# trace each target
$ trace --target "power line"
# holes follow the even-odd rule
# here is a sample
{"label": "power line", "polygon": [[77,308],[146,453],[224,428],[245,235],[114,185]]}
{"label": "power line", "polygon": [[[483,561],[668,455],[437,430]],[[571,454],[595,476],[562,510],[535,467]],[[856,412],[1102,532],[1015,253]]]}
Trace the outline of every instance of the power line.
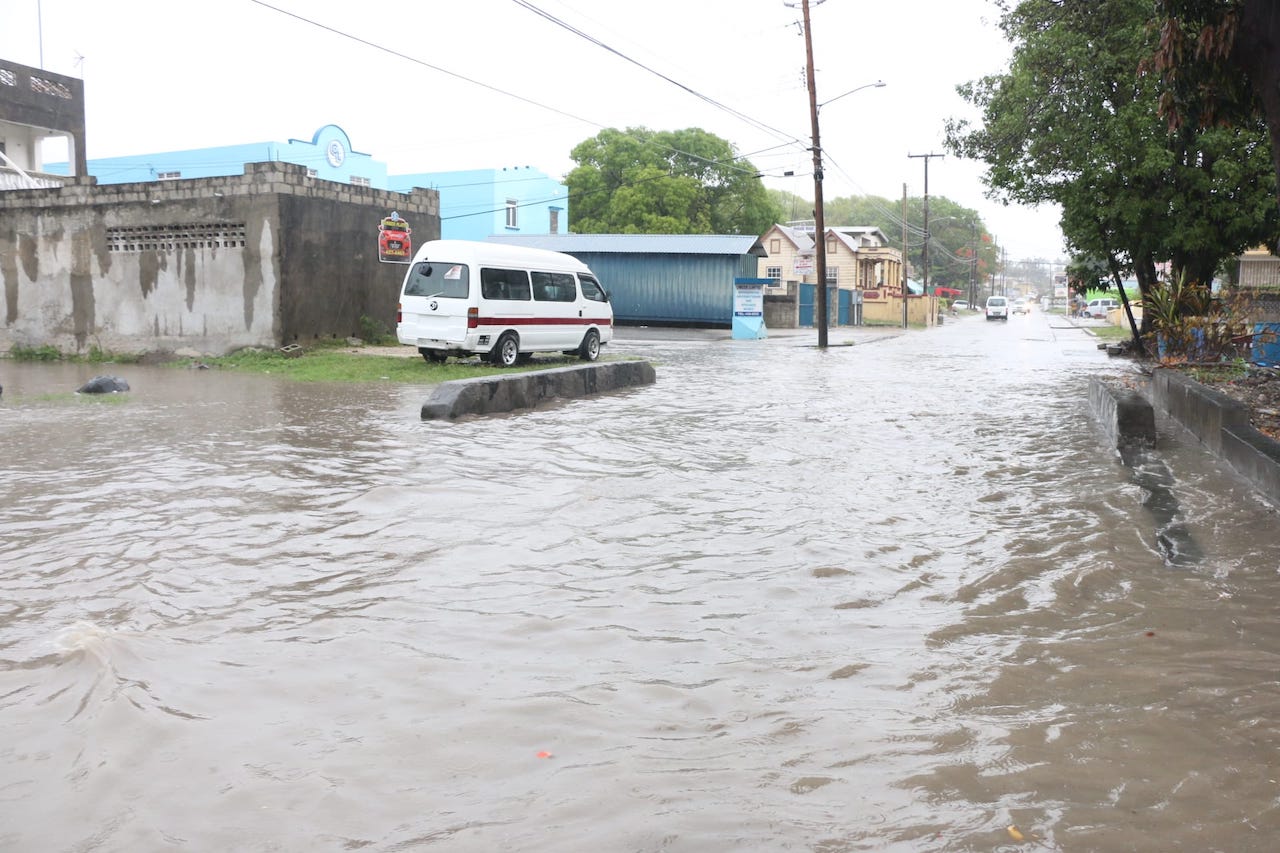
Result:
{"label": "power line", "polygon": [[771,126],[714,99],[637,60],[563,20],[538,7],[528,0],[511,0],[517,5],[528,10],[550,22],[661,79],[705,102],[740,119],[758,129],[772,133],[793,143],[803,146],[803,142],[792,135]]}

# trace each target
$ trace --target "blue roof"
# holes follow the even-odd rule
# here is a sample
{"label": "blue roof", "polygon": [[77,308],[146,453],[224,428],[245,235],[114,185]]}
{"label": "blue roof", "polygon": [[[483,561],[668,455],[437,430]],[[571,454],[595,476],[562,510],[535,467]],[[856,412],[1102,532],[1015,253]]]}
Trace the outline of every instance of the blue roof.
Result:
{"label": "blue roof", "polygon": [[487,238],[488,242],[502,243],[569,253],[664,254],[744,255],[749,254],[764,255],[757,236],[727,235],[602,234],[545,234],[541,235],[497,235]]}

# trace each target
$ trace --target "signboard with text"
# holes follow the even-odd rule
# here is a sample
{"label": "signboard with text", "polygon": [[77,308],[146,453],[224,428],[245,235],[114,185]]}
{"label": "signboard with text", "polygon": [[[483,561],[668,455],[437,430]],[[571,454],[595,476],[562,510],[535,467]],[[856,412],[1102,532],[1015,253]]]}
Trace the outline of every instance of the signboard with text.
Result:
{"label": "signboard with text", "polygon": [[381,220],[378,229],[378,254],[380,263],[389,263],[407,264],[411,262],[412,254],[411,229],[407,221],[401,218],[394,210],[390,215]]}
{"label": "signboard with text", "polygon": [[734,278],[732,333],[733,339],[762,339],[768,337],[764,321],[764,287],[773,284],[773,279],[749,278]]}

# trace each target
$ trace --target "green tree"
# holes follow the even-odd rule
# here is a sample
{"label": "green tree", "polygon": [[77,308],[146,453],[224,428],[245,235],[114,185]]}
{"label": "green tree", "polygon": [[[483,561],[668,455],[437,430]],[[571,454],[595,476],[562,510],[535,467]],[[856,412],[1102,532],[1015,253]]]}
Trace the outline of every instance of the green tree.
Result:
{"label": "green tree", "polygon": [[762,234],[782,217],[782,209],[769,197],[753,165],[737,156],[732,144],[703,130],[653,131],[643,127],[624,130],[607,129],[575,146],[571,155],[577,165],[565,179],[570,193],[570,230],[579,233]]}
{"label": "green tree", "polygon": [[1132,270],[1144,295],[1157,286],[1157,263],[1171,261],[1176,271],[1207,282],[1224,260],[1278,232],[1280,218],[1266,201],[1274,194],[1275,177],[1267,158],[1267,144],[1256,128],[1224,128],[1202,132],[1188,125],[1171,134],[1159,114],[1159,79],[1138,69],[1155,49],[1155,32],[1150,25],[1151,5],[1145,0],[1026,0],[1006,9],[1000,24],[1015,48],[1009,71],[958,87],[961,94],[983,111],[980,128],[963,121],[947,122],[947,145],[954,153],[984,161],[989,167],[986,179],[995,197],[1032,204],[1057,201],[1063,209],[1062,228],[1073,255],[1105,259],[1115,281]]}
{"label": "green tree", "polygon": [[1269,132],[1273,167],[1280,187],[1280,17],[1274,0],[1156,0],[1156,23],[1160,37],[1150,65],[1161,74],[1165,87],[1161,97],[1161,112],[1175,129],[1185,124],[1201,127],[1220,125],[1249,127],[1261,116]]}

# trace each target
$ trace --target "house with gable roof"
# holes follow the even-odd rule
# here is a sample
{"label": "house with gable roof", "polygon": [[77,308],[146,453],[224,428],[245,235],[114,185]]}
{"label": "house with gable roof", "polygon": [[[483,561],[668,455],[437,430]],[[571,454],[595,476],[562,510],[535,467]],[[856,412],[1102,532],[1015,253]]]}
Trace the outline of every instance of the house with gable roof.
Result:
{"label": "house with gable roof", "polygon": [[[872,226],[836,226],[825,229],[826,275],[829,325],[862,325],[866,301],[884,302],[901,298],[903,274],[901,250],[893,248],[883,230]],[[816,250],[812,221],[773,225],[760,239],[766,254],[759,263],[759,276],[775,281],[765,289],[767,325],[777,328],[815,325],[816,277]],[[879,305],[875,314],[888,316],[886,305]],[[900,315],[902,303],[895,302]]]}

